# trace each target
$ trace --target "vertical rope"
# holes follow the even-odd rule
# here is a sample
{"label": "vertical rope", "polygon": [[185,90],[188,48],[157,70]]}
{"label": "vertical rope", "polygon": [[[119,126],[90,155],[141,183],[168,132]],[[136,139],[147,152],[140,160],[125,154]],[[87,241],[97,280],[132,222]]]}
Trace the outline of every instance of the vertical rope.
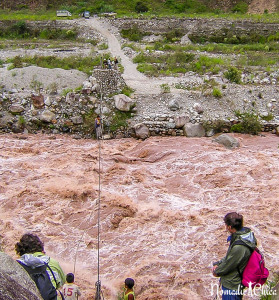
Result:
{"label": "vertical rope", "polygon": [[96,293],[95,300],[101,300],[102,298],[101,284],[100,277],[100,220],[101,200],[101,157],[102,159],[101,153],[102,143],[101,145],[103,134],[103,130],[102,101],[102,96],[103,98],[102,91],[102,83],[100,83],[100,89],[101,93],[100,102],[100,109],[101,125],[100,123],[101,129],[101,135],[98,139],[99,151],[99,181],[98,200],[98,225],[97,223],[98,229],[98,234],[97,249],[98,263],[97,268],[98,276],[97,281],[95,284],[96,289]]}

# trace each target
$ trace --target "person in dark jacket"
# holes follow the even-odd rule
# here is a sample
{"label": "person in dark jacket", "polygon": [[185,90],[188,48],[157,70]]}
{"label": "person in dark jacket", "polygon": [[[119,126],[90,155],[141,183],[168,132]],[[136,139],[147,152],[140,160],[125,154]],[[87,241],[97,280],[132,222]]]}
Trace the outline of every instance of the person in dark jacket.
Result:
{"label": "person in dark jacket", "polygon": [[243,287],[241,284],[241,275],[250,257],[251,253],[251,249],[256,248],[257,242],[253,232],[248,228],[243,226],[243,216],[235,212],[232,212],[227,214],[224,218],[225,225],[227,230],[230,234],[227,241],[230,243],[225,257],[217,262],[213,263],[213,275],[216,277],[220,277],[220,281],[222,286],[222,300],[241,300],[243,296]]}

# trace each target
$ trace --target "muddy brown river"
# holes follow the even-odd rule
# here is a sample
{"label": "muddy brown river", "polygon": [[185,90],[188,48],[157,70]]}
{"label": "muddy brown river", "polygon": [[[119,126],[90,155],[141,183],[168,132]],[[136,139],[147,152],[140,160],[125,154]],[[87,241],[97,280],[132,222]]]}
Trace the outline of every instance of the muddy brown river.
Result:
{"label": "muddy brown river", "polygon": [[95,284],[97,280],[98,260],[97,238],[98,228],[99,168],[99,145],[101,149],[100,176],[100,278],[105,299],[116,299],[126,277],[134,277],[137,300],[150,299],[213,299],[215,292],[212,287],[219,281],[211,275],[211,264],[225,255],[227,234],[223,224],[223,217],[227,212],[236,211],[244,215],[245,224],[254,231],[272,276],[279,268],[279,213],[278,209],[279,189],[279,138],[271,133],[263,136],[233,135],[240,140],[240,148],[231,151],[214,142],[213,138],[153,137],[146,140],[125,139],[101,141],[100,146],[96,140],[76,140],[68,136],[27,135],[1,134],[0,139],[0,209],[1,249],[15,258],[14,245],[23,233],[30,232],[38,234],[45,244],[46,253],[59,261],[65,272],[75,272],[76,280],[82,291],[82,299],[91,299],[95,294]]}

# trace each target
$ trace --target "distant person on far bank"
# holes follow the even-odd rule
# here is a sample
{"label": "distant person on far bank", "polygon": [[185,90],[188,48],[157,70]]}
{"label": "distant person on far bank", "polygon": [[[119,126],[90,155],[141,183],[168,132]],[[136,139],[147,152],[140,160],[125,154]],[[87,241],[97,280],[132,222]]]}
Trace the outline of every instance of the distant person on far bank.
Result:
{"label": "distant person on far bank", "polygon": [[246,266],[251,255],[251,249],[256,249],[257,242],[253,232],[248,228],[243,226],[243,216],[235,212],[232,212],[225,215],[224,220],[226,229],[230,234],[227,240],[229,242],[229,246],[225,257],[217,262],[213,263],[213,268],[212,272],[215,277],[220,277],[220,281],[222,288],[222,300],[241,300],[243,297],[243,292],[244,288],[241,283],[242,281],[242,274]]}
{"label": "distant person on far bank", "polygon": [[99,139],[102,137],[102,127],[100,114],[99,116],[98,114],[95,120],[95,128],[96,138]]}
{"label": "distant person on far bank", "polygon": [[118,60],[116,56],[114,59],[114,69],[117,70],[118,70]]}

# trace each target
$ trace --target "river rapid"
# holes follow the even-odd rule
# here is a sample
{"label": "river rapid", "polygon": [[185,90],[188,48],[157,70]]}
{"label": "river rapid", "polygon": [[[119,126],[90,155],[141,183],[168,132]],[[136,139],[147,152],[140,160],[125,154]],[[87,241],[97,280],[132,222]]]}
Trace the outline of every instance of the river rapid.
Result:
{"label": "river rapid", "polygon": [[[150,299],[212,299],[216,291],[213,287],[219,281],[211,275],[212,262],[223,257],[228,246],[226,242],[227,236],[223,222],[224,215],[234,210],[244,215],[245,225],[252,228],[259,242],[259,247],[265,255],[266,264],[272,275],[279,270],[279,213],[278,209],[279,189],[279,137],[268,133],[261,136],[233,135],[241,142],[238,149],[230,150],[214,142],[212,138],[152,137],[144,141],[133,139],[124,139],[100,141],[85,139],[77,140],[67,136],[0,134],[0,209],[1,249],[15,258],[14,245],[23,233],[34,232],[44,241],[46,253],[59,261],[65,272],[75,272],[76,280],[82,291],[82,299],[94,298],[98,266],[97,236],[98,230],[99,166],[100,171],[100,278],[105,299],[117,299],[126,277],[134,277],[137,300]],[[99,165],[99,149],[101,158]]]}

